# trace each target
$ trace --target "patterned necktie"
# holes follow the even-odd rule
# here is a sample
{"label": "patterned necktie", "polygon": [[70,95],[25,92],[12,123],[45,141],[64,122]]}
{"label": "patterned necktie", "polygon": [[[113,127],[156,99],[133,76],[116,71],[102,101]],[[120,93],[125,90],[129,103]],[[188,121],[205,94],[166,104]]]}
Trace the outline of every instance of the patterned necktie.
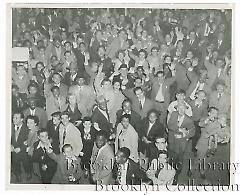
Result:
{"label": "patterned necktie", "polygon": [[141,100],[139,100],[140,108],[141,111],[143,109],[142,105]]}
{"label": "patterned necktie", "polygon": [[119,163],[117,166],[118,169],[117,174],[117,183],[120,184],[121,182],[121,166]]}
{"label": "patterned necktie", "polygon": [[20,126],[19,128],[17,125],[15,135],[15,140],[17,141],[19,133]]}
{"label": "patterned necktie", "polygon": [[66,132],[66,128],[64,128],[63,137],[63,146],[65,144]]}

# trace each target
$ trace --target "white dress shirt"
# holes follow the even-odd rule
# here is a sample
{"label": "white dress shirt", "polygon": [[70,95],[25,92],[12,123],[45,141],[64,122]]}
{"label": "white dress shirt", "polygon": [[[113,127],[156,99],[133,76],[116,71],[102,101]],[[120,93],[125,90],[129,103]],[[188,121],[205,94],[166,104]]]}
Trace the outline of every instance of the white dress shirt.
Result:
{"label": "white dress shirt", "polygon": [[192,93],[191,93],[190,97],[193,101],[195,99],[195,95],[199,90],[203,90],[205,83],[201,83],[198,81],[196,86]]}
{"label": "white dress shirt", "polygon": [[164,97],[162,91],[163,83],[158,84],[160,85],[159,89],[156,96],[155,100],[159,102],[164,102]]}

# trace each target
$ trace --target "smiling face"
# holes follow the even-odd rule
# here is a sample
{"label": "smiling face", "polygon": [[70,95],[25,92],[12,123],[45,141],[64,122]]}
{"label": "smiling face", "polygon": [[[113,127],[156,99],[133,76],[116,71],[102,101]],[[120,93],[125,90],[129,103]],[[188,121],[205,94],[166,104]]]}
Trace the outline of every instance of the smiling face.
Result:
{"label": "smiling face", "polygon": [[124,129],[127,129],[130,123],[129,124],[129,119],[124,117],[121,122],[122,125]]}
{"label": "smiling face", "polygon": [[131,103],[126,101],[126,102],[123,103],[123,111],[127,113],[131,112],[132,107]]}
{"label": "smiling face", "polygon": [[48,142],[48,133],[44,131],[45,132],[41,132],[38,137],[41,142],[46,143]]}
{"label": "smiling face", "polygon": [[28,129],[32,130],[36,128],[37,125],[33,119],[27,119],[27,125]]}
{"label": "smiling face", "polygon": [[21,119],[21,114],[19,113],[17,113],[13,115],[13,124],[19,126],[21,123],[22,125],[23,119],[22,117]]}
{"label": "smiling face", "polygon": [[150,114],[148,118],[150,122],[150,123],[154,123],[157,119],[157,114],[154,112],[150,113]]}
{"label": "smiling face", "polygon": [[61,117],[61,121],[64,126],[67,126],[69,123],[70,119],[68,115],[62,115]]}

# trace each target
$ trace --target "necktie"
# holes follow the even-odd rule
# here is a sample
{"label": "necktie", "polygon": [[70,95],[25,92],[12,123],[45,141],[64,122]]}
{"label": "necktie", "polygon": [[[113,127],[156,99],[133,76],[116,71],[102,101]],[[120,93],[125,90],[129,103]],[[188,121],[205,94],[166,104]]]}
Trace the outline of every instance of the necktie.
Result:
{"label": "necktie", "polygon": [[122,148],[120,146],[120,138],[123,132],[123,130],[121,130],[118,136],[118,149]]}
{"label": "necktie", "polygon": [[158,168],[155,174],[155,176],[157,179],[160,172],[163,168],[163,165],[161,163],[158,167]]}
{"label": "necktie", "polygon": [[16,127],[15,138],[16,142],[17,141],[20,127]]}
{"label": "necktie", "polygon": [[142,106],[141,100],[139,100],[140,108],[141,111],[143,107]]}
{"label": "necktie", "polygon": [[219,101],[222,95],[220,92],[218,95],[218,101]]}
{"label": "necktie", "polygon": [[117,177],[117,181],[119,185],[121,182],[121,165],[120,164],[116,165],[118,166]]}
{"label": "necktie", "polygon": [[63,137],[63,144],[64,146],[66,135],[66,128],[64,128]]}

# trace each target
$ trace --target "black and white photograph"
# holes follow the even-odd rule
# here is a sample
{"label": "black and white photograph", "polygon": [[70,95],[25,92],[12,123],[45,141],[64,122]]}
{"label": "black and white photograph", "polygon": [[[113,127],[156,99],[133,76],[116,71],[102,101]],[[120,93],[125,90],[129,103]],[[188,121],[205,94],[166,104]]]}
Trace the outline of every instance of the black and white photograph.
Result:
{"label": "black and white photograph", "polygon": [[10,4],[9,32],[10,80],[9,96],[10,121],[7,140],[9,161],[8,180],[9,185],[40,184],[45,186],[58,185],[93,186],[103,190],[105,185],[131,185],[162,186],[193,185],[228,186],[232,184],[234,175],[237,169],[230,155],[233,149],[232,138],[232,78],[231,73],[234,68],[232,61],[233,45],[233,6],[228,4],[219,6],[187,6],[155,5],[137,6],[119,5],[73,5],[69,6],[40,4]]}

